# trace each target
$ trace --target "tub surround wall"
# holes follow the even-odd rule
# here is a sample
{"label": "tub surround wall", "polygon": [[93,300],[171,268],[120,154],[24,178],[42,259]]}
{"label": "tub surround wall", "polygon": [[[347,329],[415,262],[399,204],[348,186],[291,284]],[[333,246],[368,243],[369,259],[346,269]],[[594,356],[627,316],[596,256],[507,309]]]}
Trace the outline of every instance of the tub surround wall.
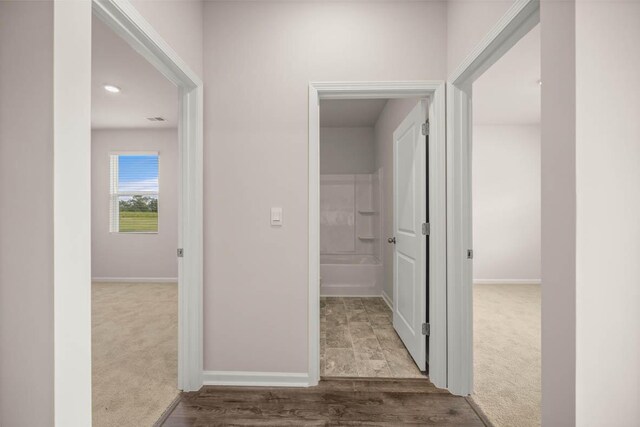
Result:
{"label": "tub surround wall", "polygon": [[374,227],[374,217],[379,215],[379,207],[373,204],[373,182],[378,180],[377,174],[355,175],[355,187],[356,201],[355,205],[356,215],[356,252],[360,254],[374,254],[375,250],[375,246],[380,239],[380,235]]}
{"label": "tub surround wall", "polygon": [[374,187],[380,187],[373,184],[378,181],[378,173],[373,174],[337,175],[321,175],[320,184],[320,244],[321,254],[348,254],[375,255],[380,239],[379,229],[375,227],[376,223],[375,218],[379,216],[379,206],[373,204],[378,198],[373,195]]}
{"label": "tub surround wall", "polygon": [[321,255],[320,276],[321,274],[321,296],[381,296],[381,291],[382,266],[379,260],[372,255]]}
{"label": "tub surround wall", "polygon": [[379,196],[374,196],[374,192],[379,190],[379,173],[369,174],[335,175],[321,175],[320,184],[320,235],[321,257],[321,295],[337,295],[380,296],[382,288],[382,266],[378,257],[380,241],[379,214]]}
{"label": "tub surround wall", "polygon": [[322,175],[320,183],[320,230],[321,236],[320,241],[321,253],[355,253],[355,175]]}
{"label": "tub surround wall", "polygon": [[382,254],[384,241],[384,236],[382,228],[382,223],[385,213],[382,204],[383,197],[382,190],[382,184],[384,177],[383,169],[379,168],[375,174],[372,183],[372,206],[376,206],[378,210],[377,214],[371,216],[372,228],[378,237],[378,240],[373,243],[373,255],[382,262]]}

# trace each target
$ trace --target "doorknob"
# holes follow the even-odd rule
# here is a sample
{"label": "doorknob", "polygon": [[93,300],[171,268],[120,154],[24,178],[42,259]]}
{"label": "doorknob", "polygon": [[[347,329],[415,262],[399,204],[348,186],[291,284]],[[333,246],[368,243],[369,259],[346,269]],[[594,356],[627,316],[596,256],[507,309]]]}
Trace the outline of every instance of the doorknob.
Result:
{"label": "doorknob", "polygon": [[388,243],[396,244],[396,238],[394,237],[390,238],[388,238]]}

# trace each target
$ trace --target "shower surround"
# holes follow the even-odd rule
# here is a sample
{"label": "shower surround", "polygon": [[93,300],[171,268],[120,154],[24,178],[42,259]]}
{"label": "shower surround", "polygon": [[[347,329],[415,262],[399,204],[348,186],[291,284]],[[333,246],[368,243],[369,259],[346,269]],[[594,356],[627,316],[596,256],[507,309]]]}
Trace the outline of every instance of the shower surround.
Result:
{"label": "shower surround", "polygon": [[381,246],[381,181],[382,169],[372,174],[321,175],[320,186],[320,254],[321,296],[380,296],[382,292],[383,265],[380,260]]}

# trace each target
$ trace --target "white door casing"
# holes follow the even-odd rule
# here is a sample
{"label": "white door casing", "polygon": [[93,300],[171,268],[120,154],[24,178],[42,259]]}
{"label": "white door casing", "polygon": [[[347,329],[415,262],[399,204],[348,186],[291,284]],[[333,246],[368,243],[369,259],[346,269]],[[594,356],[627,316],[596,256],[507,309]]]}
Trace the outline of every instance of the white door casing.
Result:
{"label": "white door casing", "polygon": [[183,256],[178,258],[178,382],[177,387],[184,391],[194,391],[200,389],[203,383],[203,187],[203,82],[162,38],[128,0],[92,0],[93,13],[168,79],[178,87],[180,115],[179,128],[179,155],[180,169],[179,192],[179,227],[178,244],[183,250]]}
{"label": "white door casing", "polygon": [[473,350],[472,251],[472,204],[471,192],[472,126],[472,86],[474,81],[495,63],[525,35],[540,22],[540,0],[515,0],[511,6],[448,79],[446,94],[447,124],[446,146],[447,168],[447,210],[447,295],[446,300],[447,314],[447,388],[455,395],[470,395],[473,391]]}
{"label": "white door casing", "polygon": [[421,231],[427,215],[426,182],[426,137],[422,132],[422,125],[426,122],[427,112],[426,100],[421,100],[393,133],[393,176],[394,236],[395,240],[393,286],[394,290],[393,301],[393,325],[418,366],[422,371],[426,370],[426,337],[422,332],[422,324],[426,322],[426,235]]}
{"label": "white door casing", "polygon": [[429,378],[437,387],[448,388],[449,370],[447,348],[447,299],[446,188],[446,124],[445,85],[442,81],[383,81],[379,82],[309,82],[309,232],[308,323],[309,385],[317,385],[320,377],[319,266],[320,262],[319,221],[319,133],[319,99],[385,99],[421,98],[429,99],[429,166],[428,170],[430,231],[429,236],[429,321],[430,325],[429,344]]}

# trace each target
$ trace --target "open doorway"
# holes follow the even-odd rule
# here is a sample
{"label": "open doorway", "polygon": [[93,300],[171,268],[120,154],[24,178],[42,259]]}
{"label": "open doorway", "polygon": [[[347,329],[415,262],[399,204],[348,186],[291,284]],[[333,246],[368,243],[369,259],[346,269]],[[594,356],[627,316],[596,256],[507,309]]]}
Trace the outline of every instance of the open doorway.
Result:
{"label": "open doorway", "polygon": [[320,101],[320,326],[321,376],[409,378],[425,378],[427,369],[426,358],[427,335],[422,332],[422,324],[427,322],[428,314],[420,311],[427,307],[428,289],[427,235],[421,224],[428,222],[426,158],[428,111],[426,99],[407,99],[326,100]]}
{"label": "open doorway", "polygon": [[92,408],[94,426],[136,426],[153,424],[178,395],[178,261],[177,257],[179,222],[179,174],[178,89],[144,58],[95,16],[92,23],[92,312]]}
{"label": "open doorway", "polygon": [[[413,298],[396,298],[392,305],[392,326],[402,317],[412,326],[406,328],[412,336],[403,336],[403,342],[417,365],[429,369],[429,378],[436,387],[447,387],[446,298],[446,242],[445,109],[445,82],[431,81],[408,82],[393,82],[309,83],[309,386],[318,384],[321,374],[321,307],[320,288],[321,274],[320,189],[321,185],[320,154],[321,115],[320,102],[326,100],[389,100],[394,101],[409,98],[420,99],[398,127],[405,130],[390,136],[391,145],[396,148],[393,158],[402,160],[406,167],[396,169],[404,172],[400,179],[409,179],[414,185],[404,186],[404,196],[411,197],[411,201],[403,204],[401,212],[405,212],[405,220],[399,222],[403,232],[411,231],[412,235],[428,235],[429,251],[426,256],[426,240],[413,240],[425,243],[423,255],[405,251],[413,258],[415,275],[399,275],[404,282],[415,284],[409,293]],[[362,215],[372,216],[373,204],[364,207]],[[378,300],[375,304],[381,312],[386,302]],[[371,219],[369,231],[373,234],[375,221]],[[373,297],[381,297],[383,286],[378,285],[379,293]],[[415,303],[411,309],[401,305],[407,303]],[[366,295],[366,286],[360,286],[365,292],[360,292],[359,296]],[[374,201],[372,184],[370,202]],[[419,223],[429,218],[429,223]],[[356,192],[354,176],[353,192]],[[397,156],[399,144],[401,155]],[[414,280],[420,274],[422,279]],[[398,183],[398,175],[393,178]],[[429,201],[427,214],[427,195]],[[354,215],[356,210],[354,197]],[[349,293],[342,292],[341,297]]]}
{"label": "open doorway", "polygon": [[540,426],[541,378],[541,230],[540,88],[540,29],[538,25],[518,41],[512,48],[473,83],[472,197],[473,203],[473,329],[474,389],[472,397],[494,426]]}
{"label": "open doorway", "polygon": [[[316,385],[322,376],[392,376],[389,360],[398,355],[397,376],[424,378],[427,371],[434,385],[445,388],[447,379],[446,354],[446,290],[445,111],[443,82],[401,82],[310,83],[309,118],[309,384]],[[355,145],[346,145],[347,152],[339,152],[341,142],[348,144],[352,137]],[[391,274],[393,286],[385,283],[385,269]],[[396,344],[386,356],[381,342],[387,345]],[[330,352],[337,356],[332,363],[324,363]],[[335,109],[334,113],[322,113],[323,106]],[[379,142],[376,154],[376,126]],[[360,374],[356,365],[356,357],[360,362]]]}

